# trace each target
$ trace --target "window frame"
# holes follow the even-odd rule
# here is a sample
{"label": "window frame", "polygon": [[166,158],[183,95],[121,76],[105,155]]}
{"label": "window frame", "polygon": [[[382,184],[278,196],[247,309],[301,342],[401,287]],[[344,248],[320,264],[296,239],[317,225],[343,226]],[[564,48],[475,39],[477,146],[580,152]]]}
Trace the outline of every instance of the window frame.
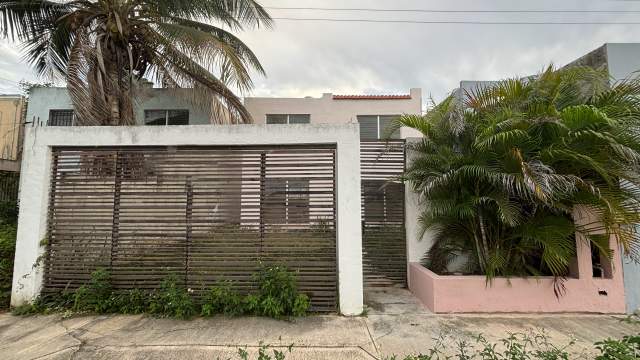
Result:
{"label": "window frame", "polygon": [[[381,130],[381,118],[384,117],[390,117],[394,119],[397,118],[401,117],[401,115],[391,114],[392,115],[382,114],[374,115],[370,114],[368,115],[356,115],[356,118],[358,122],[358,123],[360,127],[360,118],[363,117],[375,117],[376,119],[376,123],[377,135],[375,139],[360,139],[361,141],[363,140],[367,141],[380,140],[382,139],[381,136],[382,135]],[[401,139],[401,135],[399,129],[397,139]],[[392,137],[391,139],[396,139]],[[362,132],[361,135],[362,137]]]}
{"label": "window frame", "polygon": [[[182,111],[186,112],[187,118],[187,124],[184,125],[189,125],[190,123],[190,113],[189,109],[144,109],[144,115],[143,119],[144,123],[144,126],[181,126],[179,125],[175,125],[169,124],[169,113],[172,111]],[[165,119],[164,124],[160,125],[156,125],[150,124],[147,123],[147,112],[159,112],[162,111],[165,113]]]}
{"label": "window frame", "polygon": [[[72,109],[61,109],[58,108],[54,109],[49,109],[49,116],[47,120],[47,126],[55,126],[53,127],[62,126],[75,126],[76,124],[76,120],[75,111]],[[51,124],[54,112],[71,112],[71,124],[69,125],[55,125]]]}
{"label": "window frame", "polygon": [[[295,125],[299,125],[310,124],[311,122],[311,114],[299,113],[282,114],[282,113],[278,114],[274,113],[267,113],[269,114],[265,114],[265,124],[270,125],[289,125],[293,124],[290,121],[292,116],[308,116],[309,122],[305,123],[294,123]],[[269,116],[285,116],[286,118],[286,123],[282,124],[273,123],[269,124]]]}

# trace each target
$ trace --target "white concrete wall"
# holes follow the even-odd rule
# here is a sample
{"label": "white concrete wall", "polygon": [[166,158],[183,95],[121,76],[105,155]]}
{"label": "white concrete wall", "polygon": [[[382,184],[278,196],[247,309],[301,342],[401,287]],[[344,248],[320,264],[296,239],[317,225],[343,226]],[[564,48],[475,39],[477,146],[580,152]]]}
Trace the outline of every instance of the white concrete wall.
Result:
{"label": "white concrete wall", "polygon": [[[211,123],[208,114],[200,109],[195,108],[186,98],[175,94],[191,91],[190,89],[146,89],[146,93],[141,96],[140,102],[135,109],[136,122],[140,125],[144,125],[144,110],[189,110],[189,124],[194,125],[207,124]],[[51,88],[33,88],[30,94],[27,112],[27,122],[35,121],[41,125],[46,126],[50,110],[58,110],[73,109],[71,99],[66,88],[53,87]]]}
{"label": "white concrete wall", "polygon": [[[422,110],[422,98],[421,89],[413,87],[410,91],[411,99],[375,100],[335,100],[332,93],[325,93],[319,98],[308,97],[302,98],[279,98],[249,97],[244,99],[245,106],[252,116],[256,124],[265,124],[267,114],[310,114],[310,124],[330,123],[328,124],[357,123],[357,115],[388,115],[421,114]],[[420,136],[412,129],[402,128],[400,137]]]}
{"label": "white concrete wall", "polygon": [[[636,43],[610,43],[605,45],[607,54],[607,62],[610,75],[613,81],[622,80],[631,77],[636,77],[640,76],[637,72],[640,71],[640,44]],[[637,310],[640,310],[640,264],[625,256],[622,261],[627,312],[632,313]]]}
{"label": "white concrete wall", "polygon": [[[408,182],[405,186],[405,225],[407,253],[407,259],[408,263],[416,262],[420,262],[424,255],[430,248],[433,244],[432,233],[427,231],[422,237],[419,237],[420,229],[420,225],[418,221],[424,203],[422,203],[419,195],[413,191],[411,186]],[[415,155],[409,150],[410,144],[418,142],[420,138],[407,138],[407,152],[406,156],[407,166],[410,164]]]}
{"label": "white concrete wall", "polygon": [[41,242],[46,236],[46,225],[51,165],[51,146],[148,146],[213,145],[264,145],[287,144],[336,144],[337,148],[337,245],[340,312],[346,315],[358,315],[363,309],[362,248],[360,217],[360,166],[359,129],[356,124],[326,125],[268,125],[137,127],[43,127],[27,128],[25,139],[21,180],[20,207],[11,305],[16,306],[35,299],[42,288],[43,267],[39,260],[45,252]]}

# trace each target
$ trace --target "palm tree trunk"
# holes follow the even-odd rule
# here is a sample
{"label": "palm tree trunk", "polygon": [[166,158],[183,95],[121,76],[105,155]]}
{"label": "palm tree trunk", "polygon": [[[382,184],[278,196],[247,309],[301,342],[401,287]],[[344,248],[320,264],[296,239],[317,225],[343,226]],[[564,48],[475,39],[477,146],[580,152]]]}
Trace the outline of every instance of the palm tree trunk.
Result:
{"label": "palm tree trunk", "polygon": [[110,102],[110,110],[111,114],[110,119],[110,123],[109,125],[117,126],[121,125],[120,117],[121,117],[119,102],[116,96],[109,96],[111,97]]}
{"label": "palm tree trunk", "polygon": [[[486,267],[486,263],[484,258],[482,254],[482,251],[480,241],[477,235],[477,233],[474,228],[473,233],[478,260],[479,265],[482,273],[485,273]],[[475,228],[475,224],[473,227]]]}
{"label": "palm tree trunk", "polygon": [[486,259],[488,258],[489,252],[488,241],[487,239],[486,228],[482,214],[482,212],[479,208],[478,210],[479,226],[480,228],[482,244],[483,254],[485,261],[485,267],[486,265]]}

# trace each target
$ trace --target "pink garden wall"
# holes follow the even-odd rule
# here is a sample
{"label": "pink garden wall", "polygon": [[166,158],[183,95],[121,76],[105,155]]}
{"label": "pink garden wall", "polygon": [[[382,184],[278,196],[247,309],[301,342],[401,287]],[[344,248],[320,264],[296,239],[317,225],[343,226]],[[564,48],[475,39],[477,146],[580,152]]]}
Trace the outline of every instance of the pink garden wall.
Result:
{"label": "pink garden wall", "polygon": [[568,278],[562,283],[564,290],[563,294],[557,297],[554,291],[554,281],[553,277],[508,278],[496,278],[489,285],[484,276],[442,276],[434,273],[415,262],[409,263],[408,276],[409,288],[422,302],[427,308],[436,313],[454,313],[523,312],[546,313],[576,312],[589,313],[625,313],[625,304],[622,265],[617,243],[613,237],[610,244],[610,249],[616,249],[605,273],[605,278],[593,278],[591,255],[589,243],[581,235],[577,235],[577,261],[572,270],[574,277]]}

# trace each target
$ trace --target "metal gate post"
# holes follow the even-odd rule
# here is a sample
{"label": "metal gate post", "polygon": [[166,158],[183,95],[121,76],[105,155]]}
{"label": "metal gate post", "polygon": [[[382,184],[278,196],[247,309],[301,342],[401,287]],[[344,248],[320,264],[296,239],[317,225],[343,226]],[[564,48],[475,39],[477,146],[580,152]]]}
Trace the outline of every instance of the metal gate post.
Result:
{"label": "metal gate post", "polygon": [[114,178],[113,216],[112,223],[111,246],[110,262],[109,263],[110,273],[113,274],[113,262],[119,237],[120,215],[121,188],[123,167],[122,158],[120,153],[116,151],[114,165],[115,165]]}
{"label": "metal gate post", "polygon": [[185,251],[185,287],[188,287],[189,282],[188,281],[190,263],[192,235],[192,223],[193,201],[193,187],[192,183],[191,176],[187,176],[187,179],[185,183],[186,200],[185,217],[186,228]]}

